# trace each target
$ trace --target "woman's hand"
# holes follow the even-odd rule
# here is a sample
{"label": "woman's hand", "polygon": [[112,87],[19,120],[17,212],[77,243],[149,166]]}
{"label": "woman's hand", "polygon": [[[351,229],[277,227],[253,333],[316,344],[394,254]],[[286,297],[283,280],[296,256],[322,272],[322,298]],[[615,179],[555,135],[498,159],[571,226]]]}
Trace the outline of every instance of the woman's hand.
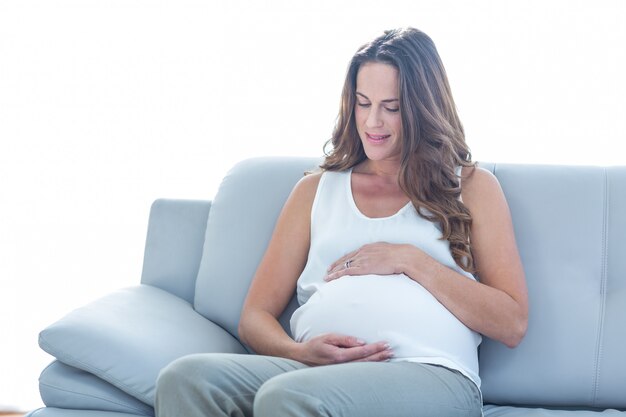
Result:
{"label": "woman's hand", "polygon": [[335,364],[348,362],[367,361],[385,361],[393,357],[393,352],[390,347],[386,342],[367,343],[354,337],[331,333],[327,333],[313,338],[305,342],[298,343],[298,352],[294,355],[294,359],[306,364],[313,366]]}
{"label": "woman's hand", "polygon": [[330,281],[346,275],[362,275],[369,274],[388,275],[400,273],[398,266],[401,255],[400,253],[402,245],[392,244],[384,242],[376,242],[378,243],[367,244],[354,251],[343,256],[333,263],[327,270],[328,274],[325,280]]}
{"label": "woman's hand", "polygon": [[364,275],[368,274],[383,275],[387,275],[405,273],[406,266],[410,264],[420,266],[420,274],[430,274],[435,273],[439,264],[431,257],[422,251],[412,245],[398,244],[392,244],[384,242],[379,242],[371,244],[367,244],[358,249],[343,256],[333,263],[328,269],[328,273],[325,279],[328,282],[346,275]]}

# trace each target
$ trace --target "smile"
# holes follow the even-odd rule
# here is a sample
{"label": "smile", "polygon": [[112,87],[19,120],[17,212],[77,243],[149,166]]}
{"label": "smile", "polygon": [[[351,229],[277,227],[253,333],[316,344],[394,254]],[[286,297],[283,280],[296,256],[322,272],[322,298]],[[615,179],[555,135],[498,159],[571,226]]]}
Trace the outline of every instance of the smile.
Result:
{"label": "smile", "polygon": [[366,133],[366,137],[371,141],[375,143],[379,143],[390,137],[392,135],[377,135]]}

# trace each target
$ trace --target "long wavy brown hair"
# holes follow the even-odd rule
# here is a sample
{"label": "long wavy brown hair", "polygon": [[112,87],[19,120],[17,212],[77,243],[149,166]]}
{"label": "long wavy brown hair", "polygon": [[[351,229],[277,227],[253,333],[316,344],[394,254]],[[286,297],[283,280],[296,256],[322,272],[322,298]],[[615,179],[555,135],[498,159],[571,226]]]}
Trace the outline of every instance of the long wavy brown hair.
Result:
{"label": "long wavy brown hair", "polygon": [[433,41],[425,33],[413,28],[386,30],[383,35],[360,47],[350,62],[343,88],[339,113],[332,137],[325,145],[325,159],[320,168],[331,171],[339,171],[351,168],[367,158],[355,125],[356,83],[358,71],[363,63],[376,62],[392,65],[398,70],[399,84],[399,106],[401,114],[401,165],[399,173],[399,185],[409,198],[420,216],[441,226],[442,238],[448,240],[453,259],[465,271],[476,272],[470,245],[470,231],[472,219],[468,209],[460,200],[460,180],[455,171],[458,166],[475,167],[465,140],[464,129],[458,116],[445,70]]}

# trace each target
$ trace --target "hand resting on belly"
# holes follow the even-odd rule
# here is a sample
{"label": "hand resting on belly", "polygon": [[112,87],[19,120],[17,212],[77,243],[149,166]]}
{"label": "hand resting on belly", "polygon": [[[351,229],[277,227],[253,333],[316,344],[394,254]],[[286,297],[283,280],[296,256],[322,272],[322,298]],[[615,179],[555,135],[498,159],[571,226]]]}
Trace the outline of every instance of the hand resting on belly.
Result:
{"label": "hand resting on belly", "polygon": [[424,287],[403,274],[396,275],[373,275],[345,276],[325,284],[303,305],[295,311],[291,319],[291,330],[295,341],[302,342],[326,333],[337,333],[356,337],[368,343],[387,341],[394,352],[394,360],[443,356],[454,357],[456,350],[468,348],[458,346],[458,340],[470,341],[477,346],[479,340],[475,342],[473,332],[464,325],[428,292]]}

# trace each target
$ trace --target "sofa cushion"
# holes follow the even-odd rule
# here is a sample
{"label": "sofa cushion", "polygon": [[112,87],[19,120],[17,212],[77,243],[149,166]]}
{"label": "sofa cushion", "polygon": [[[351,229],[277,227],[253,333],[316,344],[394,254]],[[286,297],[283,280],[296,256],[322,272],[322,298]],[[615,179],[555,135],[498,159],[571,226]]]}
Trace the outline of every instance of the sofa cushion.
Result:
{"label": "sofa cushion", "polygon": [[318,159],[308,158],[254,158],[239,163],[225,176],[213,201],[208,220],[203,254],[196,283],[195,304],[196,310],[234,335],[236,335],[241,310],[248,288],[271,237],[278,216],[284,203],[297,181],[303,177],[305,171],[315,169],[322,161]]}
{"label": "sofa cushion", "polygon": [[141,285],[117,291],[70,313],[41,332],[39,338],[41,348],[65,364],[89,372],[149,405],[153,404],[156,379],[160,370],[175,359],[188,354],[207,352],[222,352],[245,353],[245,350],[239,342],[222,329],[195,312],[189,303],[160,289],[146,285]]}
{"label": "sofa cushion", "polygon": [[25,415],[24,417],[137,417],[137,415],[128,413],[122,413],[107,411],[81,410],[72,410],[48,407],[35,410]]}
{"label": "sofa cushion", "polygon": [[613,409],[603,410],[576,410],[570,409],[564,410],[558,409],[536,408],[529,408],[505,406],[500,406],[488,405],[484,407],[483,413],[484,417],[626,417],[626,412]]}
{"label": "sofa cushion", "polygon": [[623,329],[626,316],[626,246],[624,239],[626,204],[626,176],[623,169],[592,167],[497,165],[494,170],[503,188],[512,213],[516,236],[528,283],[530,308],[528,333],[518,348],[512,349],[486,338],[480,349],[480,373],[485,401],[498,404],[626,408],[626,362],[623,358],[626,334]]}
{"label": "sofa cushion", "polygon": [[55,360],[43,371],[39,379],[41,397],[44,403],[48,407],[122,412],[150,416],[155,415],[152,407],[142,402],[92,374],[64,364]]}

